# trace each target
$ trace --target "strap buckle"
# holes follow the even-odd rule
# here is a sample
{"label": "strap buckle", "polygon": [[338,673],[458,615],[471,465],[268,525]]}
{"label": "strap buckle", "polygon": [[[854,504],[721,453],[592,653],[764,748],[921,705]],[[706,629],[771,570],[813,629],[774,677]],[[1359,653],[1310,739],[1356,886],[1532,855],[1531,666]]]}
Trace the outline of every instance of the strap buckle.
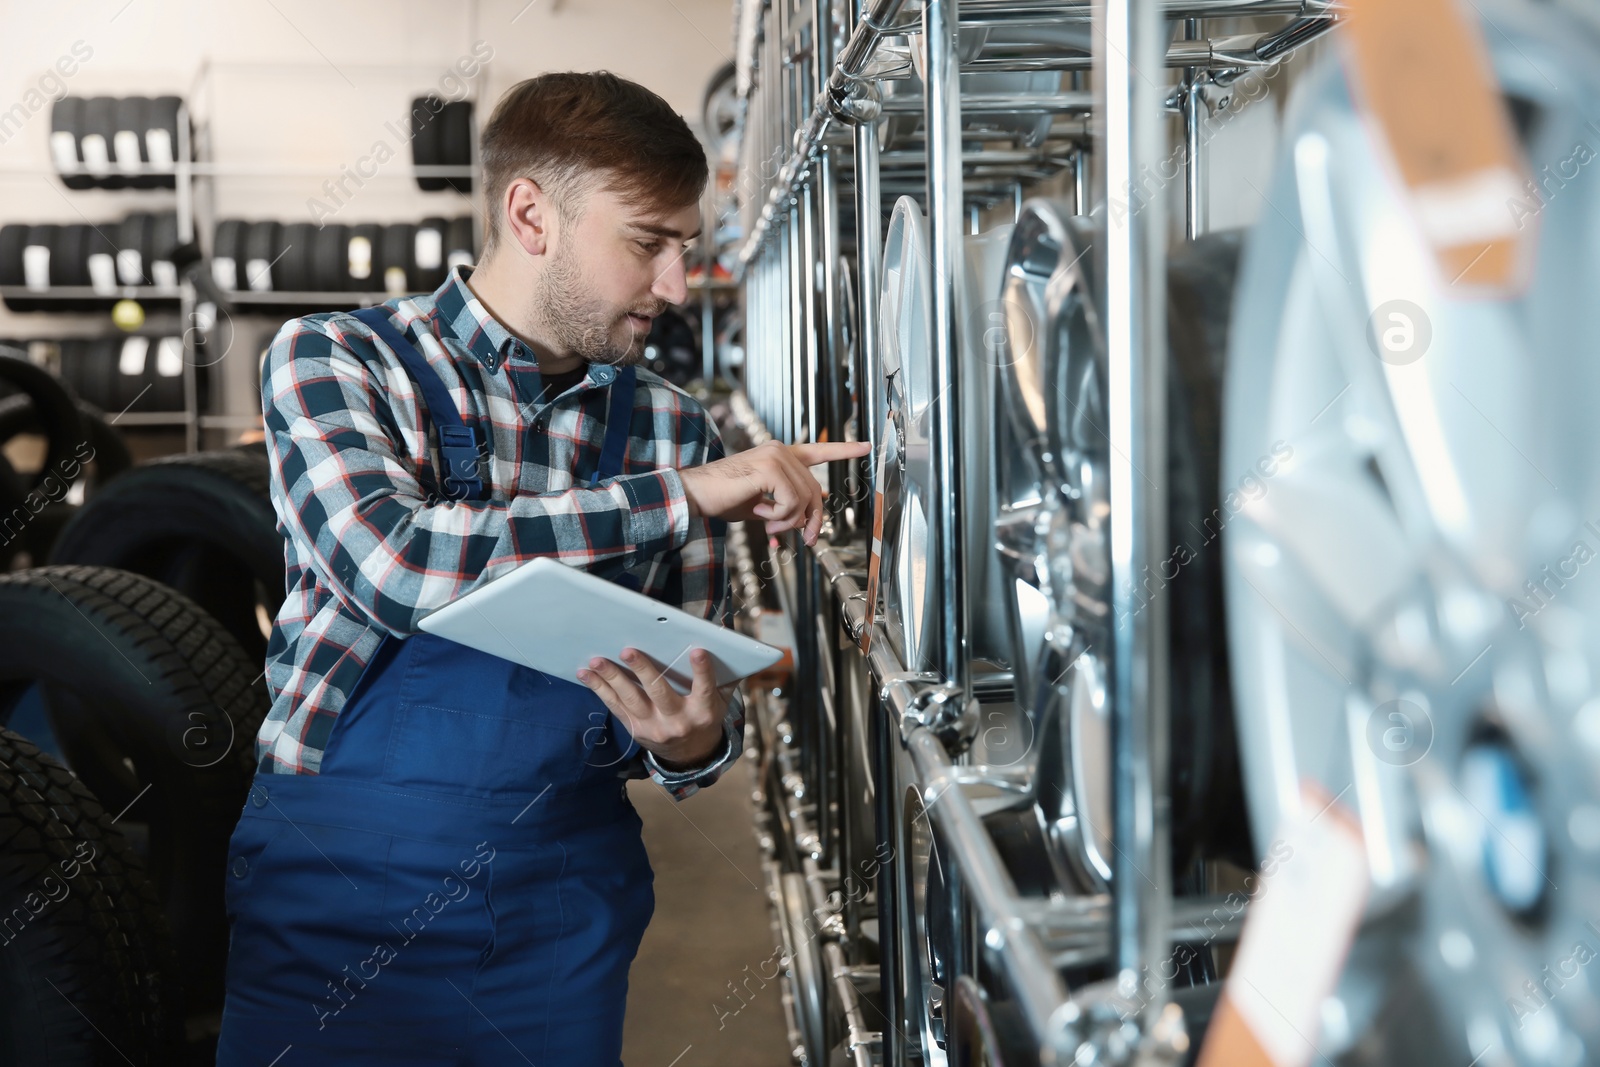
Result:
{"label": "strap buckle", "polygon": [[453,499],[475,499],[482,495],[483,485],[478,475],[478,445],[476,431],[472,427],[437,424],[441,456],[444,469],[443,485],[445,497]]}

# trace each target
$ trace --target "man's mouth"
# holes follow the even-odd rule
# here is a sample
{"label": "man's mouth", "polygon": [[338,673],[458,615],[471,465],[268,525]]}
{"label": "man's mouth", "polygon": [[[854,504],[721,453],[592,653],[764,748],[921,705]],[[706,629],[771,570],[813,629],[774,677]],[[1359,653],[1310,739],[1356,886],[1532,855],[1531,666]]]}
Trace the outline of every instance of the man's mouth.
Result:
{"label": "man's mouth", "polygon": [[637,313],[628,313],[626,317],[630,325],[636,330],[640,332],[649,332],[654,317],[642,315]]}

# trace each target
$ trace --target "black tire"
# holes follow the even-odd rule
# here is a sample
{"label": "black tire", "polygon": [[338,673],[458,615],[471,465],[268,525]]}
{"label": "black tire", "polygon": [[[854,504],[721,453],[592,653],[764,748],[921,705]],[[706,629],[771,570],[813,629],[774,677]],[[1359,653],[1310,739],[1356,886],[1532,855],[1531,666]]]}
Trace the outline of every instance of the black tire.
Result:
{"label": "black tire", "polygon": [[[440,114],[444,105],[441,97],[431,95],[413,99],[411,113],[411,143],[414,166],[442,166],[442,136]],[[418,188],[424,191],[440,191],[448,187],[446,179],[437,177],[419,177],[415,178]]]}
{"label": "black tire", "polygon": [[[134,1063],[140,1067],[159,1067],[179,1063],[183,1055],[184,1015],[178,964],[165,915],[142,862],[93,793],[58,762],[15,733],[0,728],[0,908],[9,919],[0,964],[0,1063],[29,1067],[42,1065]],[[13,929],[19,915],[26,920],[20,929]]]}
{"label": "black tire", "polygon": [[[144,378],[150,389],[146,395],[151,401],[151,410],[166,412],[181,412],[185,409],[182,364],[182,338],[169,336],[153,339],[146,361]],[[166,349],[180,354],[176,364],[161,358]],[[174,369],[177,373],[165,373]],[[200,384],[197,380],[197,393]]]}
{"label": "black tire", "polygon": [[[136,410],[143,413],[155,410],[149,392],[146,388],[157,339],[139,334],[111,342],[114,348],[113,366],[114,364],[112,395],[107,407],[114,411]],[[142,346],[144,355],[136,364],[137,370],[123,369],[131,364]]]}
{"label": "black tire", "polygon": [[25,284],[25,277],[23,261],[23,251],[27,243],[29,226],[25,224],[8,224],[0,228],[0,285],[9,286],[21,286]]}
{"label": "black tire", "polygon": [[346,275],[349,291],[380,292],[384,289],[382,254],[383,250],[383,227],[375,224],[359,224],[350,227],[347,236]]}
{"label": "black tire", "polygon": [[[87,458],[86,440],[81,423],[66,416],[66,407],[74,402],[60,381],[43,368],[31,363],[19,349],[0,352],[0,381],[13,391],[0,402],[6,409],[23,406],[33,418],[37,432],[46,439],[44,463],[37,471],[18,472],[8,463],[0,463],[0,569],[10,569],[24,552],[27,564],[42,560],[74,509],[64,500]],[[14,435],[5,434],[0,443]]]}
{"label": "black tire", "polygon": [[76,396],[83,397],[83,383],[84,351],[88,342],[82,339],[65,339],[57,343],[58,355],[58,373],[60,381]]}
{"label": "black tire", "polygon": [[417,288],[429,293],[443,283],[446,273],[445,260],[449,223],[445,218],[431,217],[423,220],[414,230],[413,245],[414,281]]}
{"label": "black tire", "polygon": [[179,243],[176,212],[161,212],[152,214],[150,228],[150,260],[147,269],[153,284],[176,286],[184,258],[185,250]]}
{"label": "black tire", "polygon": [[89,341],[72,337],[55,342],[56,358],[53,362],[54,373],[58,380],[74,397],[83,397],[83,361],[82,352]]}
{"label": "black tire", "polygon": [[122,410],[118,403],[118,384],[117,363],[120,352],[117,342],[110,339],[95,338],[63,341],[60,349],[61,377],[77,394],[102,409]]}
{"label": "black tire", "polygon": [[215,284],[225,291],[232,292],[245,288],[243,274],[245,250],[245,241],[248,224],[241,220],[230,219],[218,222],[214,234],[212,260],[212,276]]}
{"label": "black tire", "polygon": [[[43,248],[49,250],[49,259],[54,260],[54,250],[61,227],[53,224],[30,225],[25,248]],[[44,297],[27,298],[31,310],[39,311],[48,310],[63,310],[57,302]],[[53,275],[54,267],[52,262],[49,273]]]}
{"label": "black tire", "polygon": [[89,341],[87,347],[88,356],[85,369],[87,390],[84,395],[93,403],[104,408],[121,411],[121,407],[117,405],[119,380],[118,368],[121,352],[121,340],[116,338],[97,338]]}
{"label": "black tire", "polygon": [[[1171,583],[1171,648],[1196,653],[1173,656],[1172,706],[1192,709],[1194,714],[1174,715],[1171,750],[1176,757],[1171,763],[1173,870],[1180,873],[1199,858],[1226,858],[1249,870],[1254,858],[1239,771],[1228,656],[1204,652],[1221,648],[1226,634],[1220,540],[1198,545]],[[1219,486],[1221,393],[1241,235],[1240,231],[1211,233],[1178,250],[1168,260],[1169,392],[1169,543],[1191,545],[1221,500]],[[1181,856],[1177,842],[1193,842],[1193,853]]]}
{"label": "black tire", "polygon": [[114,146],[119,100],[108,96],[87,97],[82,104],[82,132],[80,138],[80,152],[87,165],[92,168],[96,165],[91,158],[90,139],[98,137],[102,142],[108,168],[104,173],[94,173],[95,187],[107,189],[120,189],[126,187],[126,179],[115,171],[117,165]]}
{"label": "black tire", "polygon": [[115,302],[117,285],[116,264],[117,247],[115,237],[119,232],[118,224],[107,223],[88,227],[85,248],[85,274],[87,283],[94,287],[99,295],[88,302],[94,310],[109,310]]}
{"label": "black tire", "polygon": [[[29,226],[22,224],[8,224],[0,228],[0,285],[21,287],[25,285],[24,250],[28,243]],[[4,298],[5,306],[13,312],[25,312],[34,310],[37,302],[25,297],[8,297]]]}
{"label": "black tire", "polygon": [[274,253],[276,260],[274,280],[274,288],[279,289],[278,279],[282,279],[281,289],[292,292],[305,292],[312,289],[312,263],[315,228],[311,223],[294,223],[281,227],[277,248]]}
{"label": "black tire", "polygon": [[[29,684],[38,683],[69,767],[127,827],[148,826],[148,869],[173,931],[189,1012],[202,1013],[220,1007],[228,932],[222,892],[229,837],[240,813],[255,764],[253,740],[269,704],[259,664],[247,658],[234,640],[193,601],[149,578],[111,568],[53,565],[0,575],[0,706],[9,709]],[[85,651],[96,648],[94,669],[85,669]]]}
{"label": "black tire", "polygon": [[269,492],[269,470],[266,455],[227,450],[164,457],[128,470],[81,507],[57,541],[50,561],[122,568],[159,580],[197,601],[232,634],[254,662],[264,662],[266,642],[258,620],[258,610],[273,619],[285,597],[284,550]]}
{"label": "black tire", "polygon": [[53,159],[57,163],[63,185],[72,190],[84,190],[94,187],[94,177],[82,172],[83,161],[81,136],[83,131],[83,98],[68,96],[55,101],[52,108],[51,125],[52,142],[56,141],[58,134],[71,139],[71,156],[74,162],[74,169],[70,172],[60,169],[59,164],[65,162],[67,154],[64,150],[59,158],[52,152]]}
{"label": "black tire", "polygon": [[[384,227],[381,283],[377,288],[392,296],[419,291],[418,275],[414,262],[414,241],[416,226],[408,223],[394,223]],[[391,282],[403,280],[403,284],[397,285]]]}
{"label": "black tire", "polygon": [[[87,443],[92,451],[85,476],[85,499],[91,497],[112,478],[134,466],[132,456],[121,433],[107,421],[104,411],[80,397],[75,403],[81,422],[81,441]],[[41,420],[33,398],[25,394],[16,394],[0,398],[0,445],[21,434],[33,434],[48,437],[48,432]]]}
{"label": "black tire", "polygon": [[44,368],[33,363],[20,353],[12,354],[0,352],[0,380],[27,397],[32,405],[35,419],[47,442],[44,463],[41,469],[25,486],[28,490],[39,488],[50,474],[67,470],[75,452],[85,439],[83,425],[73,393],[57,378]]}
{"label": "black tire", "polygon": [[450,220],[445,244],[446,264],[447,270],[459,264],[470,265],[475,263],[477,257],[473,229],[473,218],[469,215]]}
{"label": "black tire", "polygon": [[[121,97],[116,103],[115,114],[116,133],[118,140],[117,163],[122,170],[135,169],[143,170],[148,164],[148,152],[145,140],[147,117],[148,99],[141,96]],[[124,178],[127,187],[144,189],[153,187],[151,176],[142,174],[127,174]]]}
{"label": "black tire", "polygon": [[[89,226],[82,224],[69,224],[58,227],[50,258],[50,282],[52,289],[69,286],[78,287],[88,286],[87,261]],[[56,298],[53,302],[58,309],[65,311],[80,311],[92,309],[93,301],[82,297]]]}
{"label": "black tire", "polygon": [[52,287],[63,286],[86,286],[88,282],[86,259],[91,228],[83,224],[67,224],[57,228],[50,260],[50,278]]}
{"label": "black tire", "polygon": [[110,337],[92,339],[88,345],[89,356],[86,367],[90,390],[86,395],[92,402],[106,409],[119,411],[123,408],[118,404],[119,374],[118,366],[120,359],[122,342],[120,338]]}
{"label": "black tire", "polygon": [[[449,166],[470,167],[472,160],[473,132],[473,106],[471,101],[463,100],[446,103],[434,122],[439,127],[439,152],[443,164]],[[445,177],[445,186],[463,194],[471,194],[473,187],[472,177]]]}
{"label": "black tire", "polygon": [[946,1015],[949,1020],[949,1062],[967,1067],[1039,1067],[1038,1040],[1032,1032],[1020,1007],[1008,1000],[993,1000],[971,975],[963,975],[953,980],[945,995]]}
{"label": "black tire", "polygon": [[[145,141],[146,154],[157,166],[169,166],[177,160],[179,152],[178,128],[181,99],[176,96],[160,96],[150,100],[146,108],[146,120]],[[155,131],[157,141],[164,135],[171,155],[171,161],[152,158],[162,153],[151,151],[151,131]],[[176,188],[175,174],[160,174],[151,177],[149,188]],[[191,131],[191,158],[193,158],[193,139]]]}
{"label": "black tire", "polygon": [[150,275],[151,244],[153,219],[149,214],[140,212],[128,215],[120,225],[117,238],[118,252],[118,280],[125,285],[139,286],[153,284]]}
{"label": "black tire", "polygon": [[245,262],[241,290],[264,291],[282,289],[278,265],[273,263],[279,243],[281,226],[278,222],[264,221],[250,224],[245,239]]}
{"label": "black tire", "polygon": [[312,287],[318,292],[339,292],[347,290],[349,281],[348,262],[349,227],[342,224],[326,224],[319,230],[313,230],[312,249]]}

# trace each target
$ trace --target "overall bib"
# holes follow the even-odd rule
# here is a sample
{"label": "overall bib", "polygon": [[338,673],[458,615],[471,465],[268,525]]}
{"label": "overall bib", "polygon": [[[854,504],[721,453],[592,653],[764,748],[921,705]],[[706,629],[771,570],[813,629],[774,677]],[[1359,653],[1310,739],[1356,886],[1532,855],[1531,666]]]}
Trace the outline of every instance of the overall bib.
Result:
{"label": "overall bib", "polygon": [[[629,969],[653,910],[652,874],[620,769],[637,747],[590,689],[423,632],[403,639],[386,635],[334,722],[318,775],[257,775],[231,841],[225,895],[232,926],[218,1067],[342,1064],[618,1067]],[[446,495],[481,499],[475,442],[439,378],[378,307],[357,312],[404,359],[439,429]],[[629,366],[613,382],[601,464],[594,480],[621,474],[636,380]]]}

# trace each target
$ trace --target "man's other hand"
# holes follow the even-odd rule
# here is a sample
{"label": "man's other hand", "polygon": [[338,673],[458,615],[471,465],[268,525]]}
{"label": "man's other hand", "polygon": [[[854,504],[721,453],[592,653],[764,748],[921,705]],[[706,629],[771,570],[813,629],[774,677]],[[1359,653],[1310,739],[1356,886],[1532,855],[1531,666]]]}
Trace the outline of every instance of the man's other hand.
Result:
{"label": "man's other hand", "polygon": [[680,694],[668,684],[662,665],[635,648],[624,649],[621,656],[626,669],[612,661],[598,657],[590,661],[590,669],[578,672],[579,679],[599,696],[610,711],[620,719],[640,746],[651,752],[664,770],[687,770],[705,765],[723,747],[724,719],[732,686],[717,688],[710,655],[703,649],[693,649],[689,657],[694,678],[688,695]]}

